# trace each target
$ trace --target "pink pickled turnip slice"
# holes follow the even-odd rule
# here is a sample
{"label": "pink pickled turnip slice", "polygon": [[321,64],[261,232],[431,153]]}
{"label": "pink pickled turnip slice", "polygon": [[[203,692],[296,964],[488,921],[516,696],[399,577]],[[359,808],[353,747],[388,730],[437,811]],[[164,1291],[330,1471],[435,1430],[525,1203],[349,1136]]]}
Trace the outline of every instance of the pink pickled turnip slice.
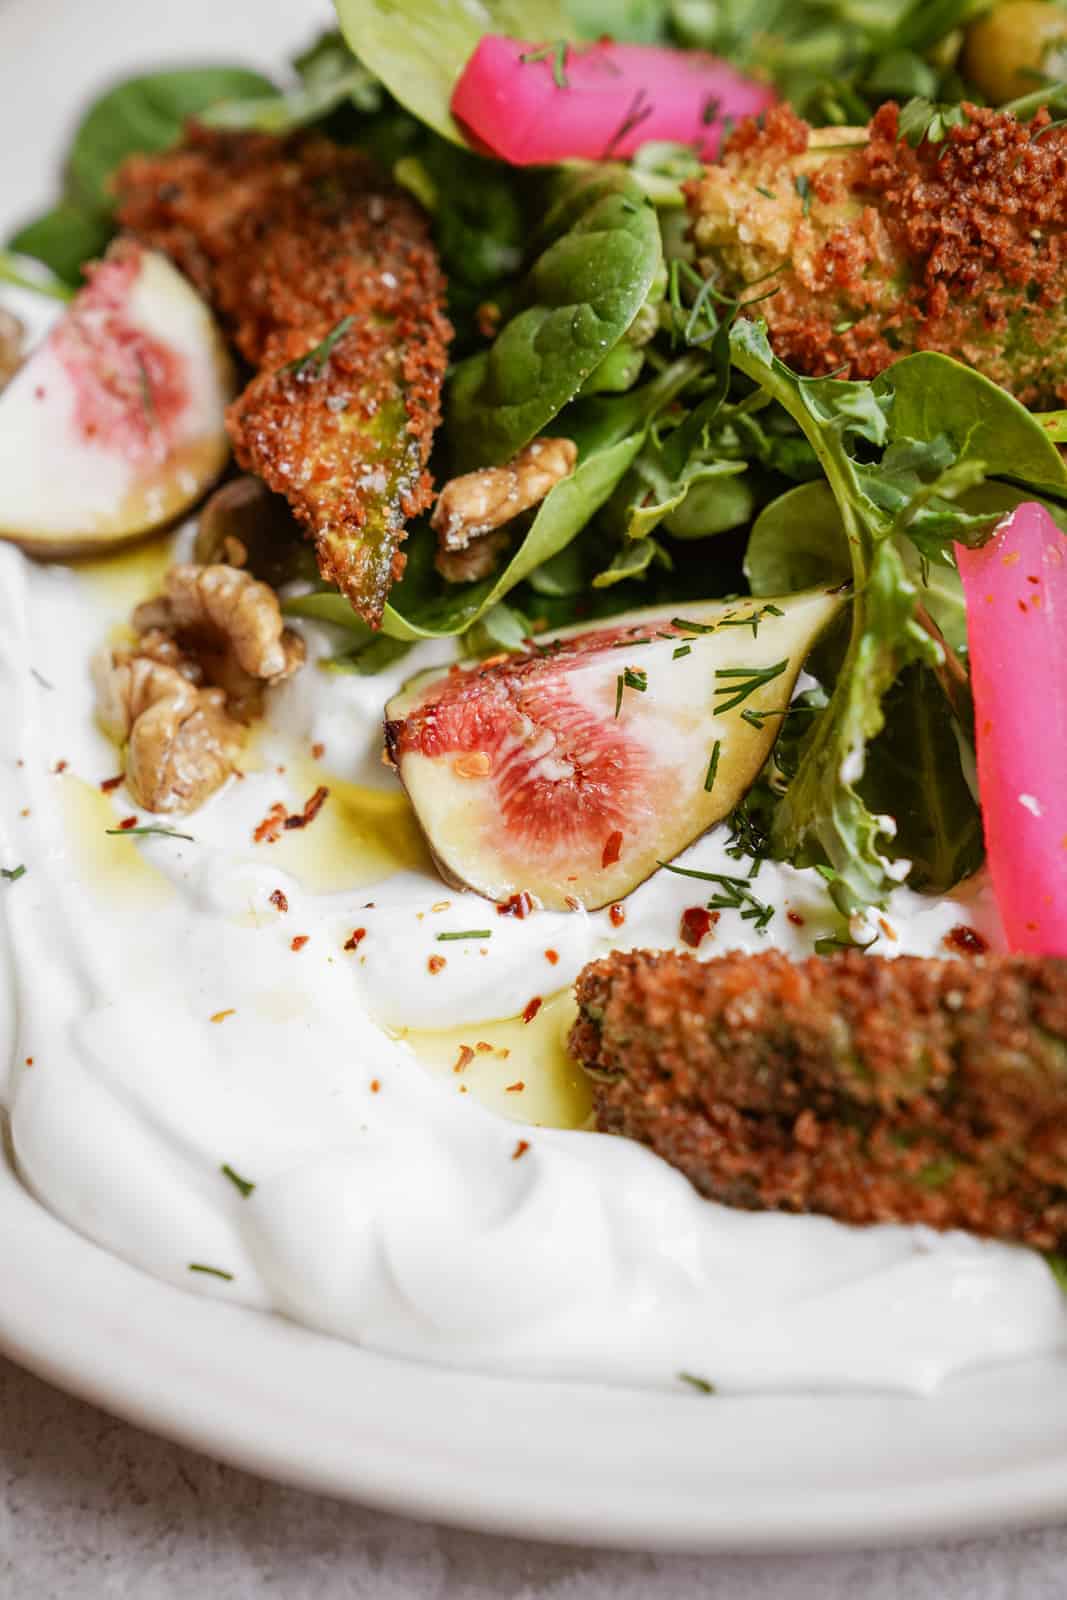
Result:
{"label": "pink pickled turnip slice", "polygon": [[980,795],[991,874],[1008,941],[1013,950],[1067,957],[1067,540],[1043,506],[1028,501],[1006,517],[983,549],[956,549],[966,595]]}
{"label": "pink pickled turnip slice", "polygon": [[570,158],[602,159],[628,157],[649,140],[675,141],[693,146],[706,160],[717,155],[725,117],[737,118],[762,111],[777,100],[774,91],[706,52],[605,42],[584,46],[540,46],[497,35],[483,37],[458,81],[451,103],[454,116],[490,151],[516,165],[550,163]]}

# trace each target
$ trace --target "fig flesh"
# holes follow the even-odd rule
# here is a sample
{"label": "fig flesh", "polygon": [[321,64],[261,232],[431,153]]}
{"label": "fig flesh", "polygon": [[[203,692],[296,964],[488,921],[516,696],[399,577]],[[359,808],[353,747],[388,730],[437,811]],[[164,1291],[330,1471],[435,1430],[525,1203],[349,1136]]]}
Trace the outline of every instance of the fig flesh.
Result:
{"label": "fig flesh", "polygon": [[529,651],[425,672],[410,681],[386,707],[386,745],[444,877],[499,902],[525,892],[550,909],[598,908],[621,899],[733,809],[766,762],[804,660],[819,634],[844,602],[843,594],[815,590],[778,599],[747,599],[632,612],[591,630],[586,625],[541,638]]}
{"label": "fig flesh", "polygon": [[90,272],[89,281],[0,395],[0,535],[46,558],[91,553],[166,525],[197,501],[222,470],[229,453],[224,411],[235,389],[232,364],[209,310],[187,281],[162,256],[122,238]]}

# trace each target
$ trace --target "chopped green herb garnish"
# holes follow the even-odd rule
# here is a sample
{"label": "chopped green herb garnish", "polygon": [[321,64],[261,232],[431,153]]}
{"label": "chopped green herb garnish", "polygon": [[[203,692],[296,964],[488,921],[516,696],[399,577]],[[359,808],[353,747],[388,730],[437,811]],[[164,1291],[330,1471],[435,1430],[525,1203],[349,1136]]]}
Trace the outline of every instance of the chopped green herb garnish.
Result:
{"label": "chopped green herb garnish", "polygon": [[677,1375],[678,1379],[704,1395],[711,1395],[716,1392],[715,1387],[711,1382],[699,1376],[685,1372],[679,1372]]}
{"label": "chopped green herb garnish", "polygon": [[755,187],[758,193],[770,200],[776,200],[776,196],[775,192],[757,183]]}
{"label": "chopped green herb garnish", "polygon": [[809,177],[803,173],[796,176],[794,182],[796,191],[803,204],[803,216],[808,216],[810,212],[812,191]]}
{"label": "chopped green herb garnish", "polygon": [[234,1274],[202,1263],[188,1263],[188,1271],[216,1277],[225,1281],[234,1281]]}
{"label": "chopped green herb garnish", "polygon": [[691,652],[691,645],[685,644],[674,650],[672,654],[672,660],[676,660],[688,656]]}
{"label": "chopped green herb garnish", "polygon": [[718,624],[706,624],[695,622],[679,617],[671,618],[672,626],[682,631],[697,634],[711,634],[717,630]]}
{"label": "chopped green herb garnish", "polygon": [[523,64],[535,63],[551,59],[554,85],[560,89],[566,89],[570,87],[566,72],[567,57],[570,46],[568,40],[561,38],[538,49],[520,54],[519,61]]}
{"label": "chopped green herb garnish", "polygon": [[654,640],[650,637],[637,638],[627,639],[618,641],[611,646],[612,649],[617,649],[630,648],[636,646],[651,644]]}
{"label": "chopped green herb garnish", "polygon": [[871,940],[864,944],[849,938],[825,937],[816,940],[813,947],[816,954],[827,955],[842,951],[857,950],[864,952],[872,947],[877,941],[877,934]]}
{"label": "chopped green herb garnish", "polygon": [[113,836],[125,837],[148,836],[160,836],[173,838],[190,842],[195,842],[195,837],[161,825],[142,825],[129,828],[114,828],[105,830],[106,834]]}
{"label": "chopped green herb garnish", "polygon": [[0,868],[0,877],[9,882],[13,882],[17,881],[26,874],[27,868],[23,863],[14,868]]}
{"label": "chopped green herb garnish", "polygon": [[436,935],[436,941],[441,942],[457,941],[475,939],[489,939],[492,935],[491,930],[478,930],[447,932],[441,932]]}
{"label": "chopped green herb garnish", "polygon": [[617,677],[617,689],[615,711],[616,720],[620,714],[624,690],[630,688],[640,692],[645,692],[647,688],[647,673],[642,669],[635,669],[628,667]]}
{"label": "chopped green herb garnish", "polygon": [[775,914],[775,908],[761,901],[753,894],[748,880],[728,875],[683,868],[662,861],[657,864],[671,872],[717,885],[721,891],[707,902],[708,909],[727,909],[739,911],[742,920],[753,921],[756,932],[763,933]]}
{"label": "chopped green herb garnish", "polygon": [[721,741],[717,740],[714,744],[703,786],[706,792],[711,793],[713,789],[719,764],[721,749]]}
{"label": "chopped green herb garnish", "polygon": [[42,688],[50,691],[54,690],[55,685],[46,678],[35,667],[31,666],[30,671],[35,680],[39,683]]}
{"label": "chopped green herb garnish", "polygon": [[759,624],[768,616],[780,617],[784,615],[783,611],[772,603],[768,603],[743,616],[729,615],[721,619],[718,627],[751,627],[754,638],[758,636]]}
{"label": "chopped green herb garnish", "polygon": [[724,697],[721,703],[715,708],[714,715],[722,714],[736,708],[759,689],[774,681],[788,669],[789,661],[785,659],[765,668],[751,668],[745,667],[716,669],[716,680],[724,680],[714,691],[715,695]]}
{"label": "chopped green herb garnish", "polygon": [[136,359],[139,387],[142,407],[147,425],[152,430],[156,429],[158,422],[151,382],[147,367],[142,356],[137,354]]}
{"label": "chopped green herb garnish", "polygon": [[355,316],[350,313],[340,320],[329,332],[321,342],[304,355],[282,366],[279,372],[303,376],[308,373],[316,379],[321,375],[330,358],[335,347],[354,324]]}
{"label": "chopped green herb garnish", "polygon": [[252,1194],[257,1185],[243,1178],[228,1164],[223,1164],[220,1169],[221,1173],[228,1178],[245,1198]]}

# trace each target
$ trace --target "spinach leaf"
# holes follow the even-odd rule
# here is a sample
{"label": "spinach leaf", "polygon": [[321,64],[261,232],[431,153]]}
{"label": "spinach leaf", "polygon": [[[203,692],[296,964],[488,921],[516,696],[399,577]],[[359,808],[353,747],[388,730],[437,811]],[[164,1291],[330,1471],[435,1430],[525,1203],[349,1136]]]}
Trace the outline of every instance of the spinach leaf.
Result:
{"label": "spinach leaf", "polygon": [[54,208],[19,229],[8,241],[12,249],[44,262],[63,282],[76,287],[84,263],[102,254],[112,234],[110,180],[118,166],[129,154],[158,152],[176,143],[188,118],[202,114],[218,101],[273,93],[273,85],[259,74],[240,67],[211,66],[162,72],[133,78],[113,87],[91,105],[76,130],[66,161],[64,195]]}
{"label": "spinach leaf", "polygon": [[883,706],[885,726],[868,748],[866,770],[859,787],[864,800],[873,813],[890,813],[896,822],[895,848],[913,863],[909,881],[914,887],[938,892],[947,890],[977,869],[983,859],[982,818],[961,766],[958,726],[934,674],[926,666],[907,666],[886,695]]}
{"label": "spinach leaf", "polygon": [[537,42],[573,36],[574,30],[559,0],[469,0],[461,5],[452,0],[334,0],[341,27],[354,54],[417,119],[453,143],[465,145],[467,141],[451,114],[450,105],[456,82],[484,33],[499,33]]}
{"label": "spinach leaf", "polygon": [[459,454],[458,469],[505,462],[537,435],[578,392],[583,384],[627,330],[644,303],[661,264],[661,239],[655,211],[622,169],[608,169],[580,179],[565,177],[542,230],[544,246],[529,270],[518,297],[519,308],[488,350],[462,361],[454,375],[448,399],[448,423]]}
{"label": "spinach leaf", "polygon": [[52,273],[46,272],[37,261],[0,248],[0,282],[56,300],[67,302],[73,297],[73,290]]}
{"label": "spinach leaf", "polygon": [[852,564],[837,502],[826,481],[802,484],[783,493],[764,507],[751,529],[743,567],[753,593],[758,596],[788,593],[822,584],[836,585],[849,579]]}
{"label": "spinach leaf", "polygon": [[159,72],[129,79],[108,91],[91,106],[76,130],[66,165],[71,199],[89,212],[108,212],[111,204],[109,181],[117,168],[129,154],[161,152],[176,143],[187,120],[228,99],[260,96],[274,92],[271,82],[258,73],[234,66],[212,66]]}

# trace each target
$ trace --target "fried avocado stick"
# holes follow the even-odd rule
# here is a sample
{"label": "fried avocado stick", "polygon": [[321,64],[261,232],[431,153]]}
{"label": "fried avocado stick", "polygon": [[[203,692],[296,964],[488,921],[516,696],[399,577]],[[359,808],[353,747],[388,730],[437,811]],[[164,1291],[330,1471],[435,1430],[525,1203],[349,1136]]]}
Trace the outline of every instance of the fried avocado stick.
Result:
{"label": "fried avocado stick", "polygon": [[426,466],[439,413],[450,328],[443,313],[444,283],[423,214],[409,197],[392,186],[364,156],[320,137],[217,133],[193,126],[179,150],[126,161],[117,178],[120,222],[170,256],[223,316],[242,355],[258,373],[229,411],[228,424],[238,461],[286,498],[314,539],[321,574],[339,587],[365,621],[377,626],[389,587],[404,568],[399,549],[407,519],[428,507],[433,496]]}
{"label": "fried avocado stick", "polygon": [[570,1036],[570,1051],[592,1076],[598,1128],[643,1142],[684,1173],[703,1195],[736,1207],[824,1213],[849,1223],[903,1222],[960,1228],[1045,1249],[1067,1243],[1067,961],[995,957],[979,962],[903,957],[891,960],[850,952],[795,964],[779,953],[725,956],[705,963],[675,953],[617,953],[586,968],[577,982],[579,1017]]}
{"label": "fried avocado stick", "polygon": [[968,363],[1033,408],[1067,403],[1067,318],[1062,291],[1067,265],[1067,126],[1052,125],[1045,110],[1027,125],[1004,113],[967,106],[964,119],[935,144],[924,139],[916,149],[899,137],[898,108],[889,103],[863,128],[812,129],[784,105],[768,111],[762,126],[749,119],[729,139],[721,162],[686,186],[692,233],[702,271],[724,292],[742,299],[775,290],[759,303],[776,355],[800,373],[871,378],[904,353],[937,350]]}

